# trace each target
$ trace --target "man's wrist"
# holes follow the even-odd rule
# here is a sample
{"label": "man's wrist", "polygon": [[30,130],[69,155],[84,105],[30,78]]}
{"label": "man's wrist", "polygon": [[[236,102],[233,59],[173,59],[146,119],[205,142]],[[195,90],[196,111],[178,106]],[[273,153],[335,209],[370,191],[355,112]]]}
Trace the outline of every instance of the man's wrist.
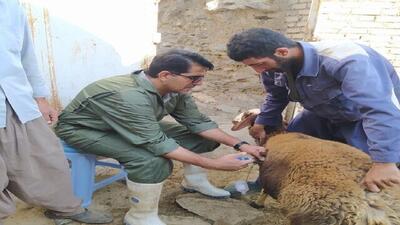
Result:
{"label": "man's wrist", "polygon": [[207,169],[218,170],[218,166],[219,166],[217,162],[216,164],[216,159],[209,158],[205,157],[203,157],[201,162],[199,166]]}
{"label": "man's wrist", "polygon": [[249,145],[249,143],[245,141],[241,141],[239,142],[233,146],[234,149],[238,151],[240,151],[240,148],[241,146],[246,144]]}

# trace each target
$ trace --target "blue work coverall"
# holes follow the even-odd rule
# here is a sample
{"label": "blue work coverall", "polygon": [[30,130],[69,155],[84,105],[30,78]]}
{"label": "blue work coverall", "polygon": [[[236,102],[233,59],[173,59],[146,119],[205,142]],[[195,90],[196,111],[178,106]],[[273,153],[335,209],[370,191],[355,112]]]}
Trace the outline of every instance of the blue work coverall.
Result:
{"label": "blue work coverall", "polygon": [[[344,142],[360,149],[369,154],[374,162],[400,162],[400,83],[398,75],[390,62],[377,52],[369,47],[351,42],[317,42],[313,43],[299,42],[304,52],[304,61],[301,71],[295,75],[295,86],[300,98],[294,101],[299,101],[305,109],[291,121],[287,131],[300,132],[320,138]],[[285,74],[273,72],[265,72],[261,74],[261,78],[267,92],[266,100],[261,107],[261,112],[254,123],[268,126],[278,126],[283,122],[281,113],[291,99],[288,98],[290,89]]]}

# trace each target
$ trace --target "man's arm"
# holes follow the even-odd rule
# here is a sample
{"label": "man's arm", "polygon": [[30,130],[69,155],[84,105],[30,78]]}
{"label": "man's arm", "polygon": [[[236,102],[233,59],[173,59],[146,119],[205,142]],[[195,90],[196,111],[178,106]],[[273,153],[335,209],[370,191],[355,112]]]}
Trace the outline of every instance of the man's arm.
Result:
{"label": "man's arm", "polygon": [[21,62],[24,69],[26,75],[31,86],[33,91],[33,95],[38,105],[39,109],[42,114],[44,119],[50,124],[57,122],[58,118],[58,113],[55,109],[51,107],[46,99],[50,94],[39,68],[33,46],[33,43],[30,30],[28,25],[27,20],[22,8],[20,8],[24,28],[23,31],[23,43],[21,53]]}
{"label": "man's arm", "polygon": [[[240,142],[241,142],[241,140],[237,138],[226,133],[220,129],[218,128],[214,128],[216,129],[212,129],[201,132],[199,135],[207,139],[212,140],[225,145],[232,147]],[[245,152],[253,156],[262,161],[264,160],[265,152],[265,151],[264,147],[260,146],[255,146],[247,144],[242,144],[239,148],[241,152]]]}
{"label": "man's arm", "polygon": [[390,77],[390,71],[385,67],[386,65],[382,59],[377,59],[377,61],[372,61],[371,57],[360,55],[355,55],[340,64],[334,77],[342,82],[342,89],[345,96],[359,105],[364,130],[368,139],[369,152],[374,164],[363,180],[363,184],[371,191],[376,191],[387,186],[397,185],[400,181],[400,172],[396,167],[395,163],[400,161],[400,135],[400,109],[393,103],[393,86]]}
{"label": "man's arm", "polygon": [[95,113],[115,131],[130,143],[150,152],[156,156],[162,156],[178,148],[179,146],[174,139],[168,137],[163,131],[160,125],[155,111],[159,106],[155,106],[151,98],[143,91],[137,90],[133,90],[114,94],[101,98],[93,99],[90,105],[92,113]]}
{"label": "man's arm", "polygon": [[265,132],[266,128],[269,128],[269,131],[272,132],[282,126],[282,112],[289,102],[288,95],[288,91],[286,87],[284,82],[279,82],[280,86],[275,85],[275,75],[272,73],[263,73],[259,76],[261,76],[263,84],[267,94],[265,100],[260,109],[260,113],[257,117],[254,125],[249,131],[250,135],[256,139],[260,144],[264,144],[267,136]]}
{"label": "man's arm", "polygon": [[[182,95],[179,100],[174,110],[171,114],[178,122],[184,125],[193,133],[199,134],[201,136],[207,139],[215,141],[232,147],[240,142],[240,140],[232,136],[227,134],[217,127],[217,124],[208,117],[199,111],[191,96],[187,95]],[[259,159],[259,160],[263,160],[264,148],[258,146],[254,146],[245,144],[240,147],[240,151],[246,152]]]}
{"label": "man's arm", "polygon": [[206,115],[200,112],[198,108],[191,95],[187,94],[182,94],[177,97],[177,101],[174,110],[170,114],[177,122],[183,125],[191,132],[197,134],[206,130],[213,129],[219,126]]}
{"label": "man's arm", "polygon": [[253,159],[243,160],[238,159],[243,153],[230,154],[214,159],[204,157],[199,154],[194,153],[182,147],[178,148],[164,155],[164,157],[199,166],[207,169],[224,170],[229,171],[233,171],[241,169],[247,167],[247,165],[253,162]]}

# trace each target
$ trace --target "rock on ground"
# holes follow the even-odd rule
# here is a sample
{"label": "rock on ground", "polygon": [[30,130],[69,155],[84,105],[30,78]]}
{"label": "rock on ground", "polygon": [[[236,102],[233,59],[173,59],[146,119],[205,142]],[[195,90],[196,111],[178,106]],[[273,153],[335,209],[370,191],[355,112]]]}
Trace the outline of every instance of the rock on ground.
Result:
{"label": "rock on ground", "polygon": [[183,194],[177,196],[176,201],[181,207],[202,217],[212,221],[215,223],[230,225],[252,224],[252,221],[262,219],[264,216],[263,212],[258,210],[251,207],[245,202],[234,199],[214,199],[198,194]]}

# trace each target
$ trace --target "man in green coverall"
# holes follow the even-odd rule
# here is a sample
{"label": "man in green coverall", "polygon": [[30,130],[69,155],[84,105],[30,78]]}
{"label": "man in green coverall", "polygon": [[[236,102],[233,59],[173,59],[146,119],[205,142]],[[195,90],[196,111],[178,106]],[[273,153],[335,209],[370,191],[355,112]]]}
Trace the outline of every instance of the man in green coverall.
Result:
{"label": "man in green coverall", "polygon": [[[245,167],[256,158],[262,159],[263,148],[251,145],[223,132],[210,118],[199,112],[189,92],[197,85],[201,84],[207,71],[213,69],[213,64],[199,54],[183,50],[173,50],[156,56],[146,71],[137,71],[132,74],[112,77],[97,81],[84,88],[65,109],[60,116],[56,131],[59,136],[69,144],[85,152],[116,159],[123,165],[128,174],[127,184],[130,191],[132,207],[125,216],[125,225],[165,225],[158,217],[158,204],[163,182],[171,173],[173,165],[171,159],[183,162],[184,166],[184,177],[182,185],[186,190],[195,191],[214,197],[229,197],[229,192],[218,188],[209,183],[205,172],[202,168],[234,171]],[[230,154],[214,159],[207,158],[199,154],[212,151],[218,147],[220,143],[230,146],[245,153]],[[179,123],[161,121],[168,113]],[[248,154],[252,156],[240,161],[243,154]]]}

